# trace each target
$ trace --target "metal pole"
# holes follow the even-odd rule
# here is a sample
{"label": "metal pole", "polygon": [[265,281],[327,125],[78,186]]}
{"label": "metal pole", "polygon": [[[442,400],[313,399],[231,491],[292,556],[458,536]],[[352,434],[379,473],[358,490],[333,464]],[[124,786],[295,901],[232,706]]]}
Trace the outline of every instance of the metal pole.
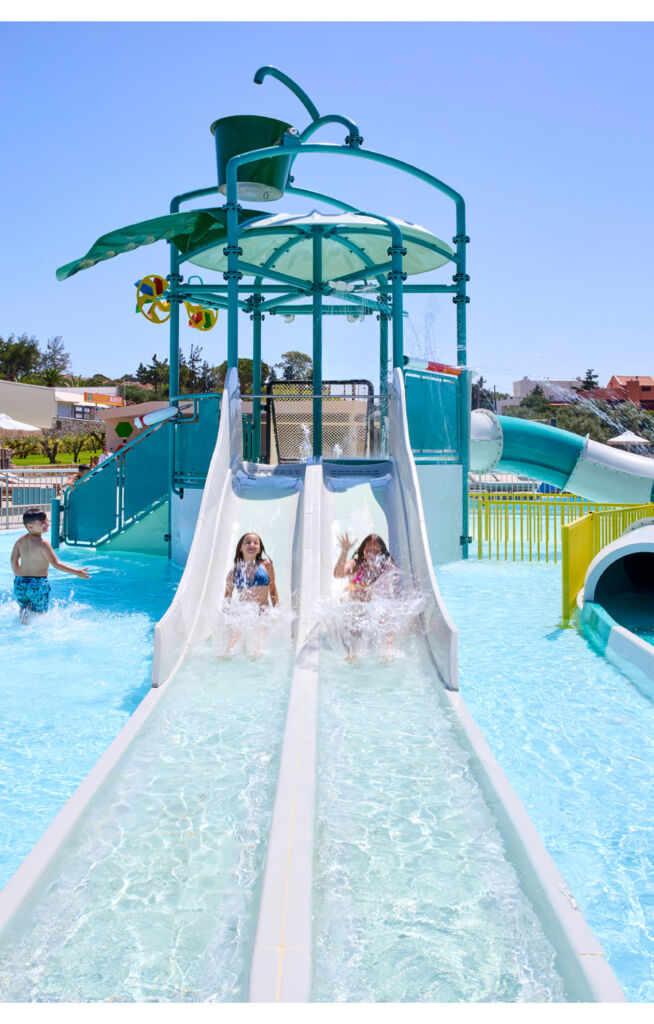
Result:
{"label": "metal pole", "polygon": [[[259,306],[263,300],[261,295],[255,293],[252,297],[253,311],[250,317],[253,323],[253,394],[258,397],[261,393],[262,381],[261,354],[261,345],[262,323],[265,315],[260,311]],[[256,396],[253,400],[253,441],[252,462],[258,462],[260,457],[261,437],[261,400]]]}
{"label": "metal pole", "polygon": [[[377,316],[380,327],[379,331],[380,343],[380,369],[379,374],[380,384],[379,391],[380,395],[384,395],[388,393],[388,312],[380,312]],[[379,295],[380,300],[387,298],[385,295]]]}
{"label": "metal pole", "polygon": [[465,205],[461,197],[456,206],[457,233],[452,240],[456,246],[457,273],[452,277],[457,287],[457,291],[452,300],[456,305],[457,335],[457,366],[465,366],[467,362],[467,341],[466,308],[470,300],[466,293],[466,286],[470,278],[466,271],[466,247],[470,240],[465,230]]}
{"label": "metal pole", "polygon": [[469,454],[470,446],[470,427],[471,371],[465,369],[458,377],[459,451],[462,473],[462,533],[461,537],[462,557],[467,560],[470,540],[469,533],[469,509],[468,476],[470,460]]}
{"label": "metal pole", "polygon": [[[170,246],[170,274],[168,279],[170,288],[173,293],[170,300],[169,365],[169,403],[177,405],[177,400],[172,400],[172,396],[178,396],[179,389],[179,302],[174,296],[174,292],[182,281],[182,277],[179,272],[180,266],[180,252],[171,241]],[[170,430],[171,434],[168,452],[168,479],[169,483],[168,504],[168,520],[166,537],[168,545],[168,557],[172,558],[173,509],[175,461],[175,447],[173,442],[176,426],[171,423],[163,429]]]}
{"label": "metal pole", "polygon": [[223,276],[227,281],[228,341],[227,348],[227,369],[238,368],[238,283],[242,275],[238,268],[238,257],[243,253],[238,244],[239,213],[240,207],[237,200],[237,193],[236,170],[232,175],[228,175],[227,186],[227,200],[225,207],[227,214],[227,245],[222,253],[227,256],[228,268]]}
{"label": "metal pole", "polygon": [[393,356],[393,367],[402,369],[404,364],[403,341],[403,283],[407,275],[403,271],[403,258],[407,250],[401,245],[393,244],[388,250],[392,263],[392,269],[388,275],[392,291]]}
{"label": "metal pole", "polygon": [[313,230],[313,339],[313,372],[312,376],[313,394],[313,454],[316,459],[322,458],[322,299],[322,229],[314,225]]}

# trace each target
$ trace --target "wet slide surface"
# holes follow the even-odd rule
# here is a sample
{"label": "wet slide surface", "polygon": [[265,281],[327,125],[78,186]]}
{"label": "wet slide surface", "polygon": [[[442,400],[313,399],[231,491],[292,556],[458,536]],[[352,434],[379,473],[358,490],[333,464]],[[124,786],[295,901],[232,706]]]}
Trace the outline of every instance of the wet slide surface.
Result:
{"label": "wet slide surface", "polygon": [[[0,937],[0,991],[5,999],[19,1001],[168,1000],[244,1000],[261,877],[275,791],[293,658],[290,630],[292,550],[299,496],[296,479],[274,487],[274,507],[268,482],[246,474],[236,479],[223,532],[224,551],[233,553],[238,537],[246,531],[260,532],[274,557],[278,587],[287,608],[267,614],[267,631],[259,628],[260,615],[249,605],[231,610],[228,629],[221,614],[227,560],[203,594],[198,636],[146,722],[23,907]],[[222,657],[235,628],[242,634],[230,657]]]}
{"label": "wet slide surface", "polygon": [[[328,630],[321,647],[314,894],[314,981],[312,998],[317,1001],[545,1001],[566,999],[564,984],[555,967],[555,954],[504,850],[495,821],[469,769],[469,756],[420,635],[399,635],[397,660],[388,663],[379,658],[378,610],[371,609],[371,651],[354,663],[345,663],[337,629]],[[396,484],[388,474],[373,481],[351,477],[328,481],[323,516],[329,518],[332,541],[323,557],[323,576],[328,586],[324,604],[336,603],[344,582],[331,579],[325,568],[337,560],[336,534],[346,531],[360,540],[372,530],[387,538],[402,570],[406,567],[397,555],[404,545]],[[415,602],[415,595],[394,603],[395,622],[402,622],[402,601]]]}

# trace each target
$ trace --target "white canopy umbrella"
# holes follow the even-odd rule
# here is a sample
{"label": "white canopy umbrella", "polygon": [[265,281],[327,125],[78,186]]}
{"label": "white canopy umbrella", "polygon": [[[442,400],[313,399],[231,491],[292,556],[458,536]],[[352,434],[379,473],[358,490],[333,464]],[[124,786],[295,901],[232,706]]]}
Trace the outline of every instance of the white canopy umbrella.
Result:
{"label": "white canopy umbrella", "polygon": [[14,419],[7,414],[3,413],[0,413],[0,431],[13,432],[19,431],[32,432],[39,432],[41,428],[30,425]]}
{"label": "white canopy umbrella", "polygon": [[637,435],[631,431],[627,431],[619,435],[608,440],[607,444],[612,446],[633,445],[650,445],[652,442],[646,438]]}

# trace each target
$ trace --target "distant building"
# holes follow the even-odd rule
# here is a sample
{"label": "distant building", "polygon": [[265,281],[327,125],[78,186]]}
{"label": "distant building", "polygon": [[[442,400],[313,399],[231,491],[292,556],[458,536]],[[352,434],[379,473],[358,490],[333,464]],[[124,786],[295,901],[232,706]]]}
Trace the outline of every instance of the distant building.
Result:
{"label": "distant building", "polygon": [[80,420],[98,420],[98,410],[122,403],[118,387],[92,389],[77,388],[53,388],[10,381],[0,380],[0,410],[15,419],[35,427],[49,428],[63,421]]}
{"label": "distant building", "polygon": [[556,380],[548,378],[542,379],[531,379],[525,376],[521,380],[513,382],[513,397],[497,401],[497,412],[502,413],[506,408],[518,406],[522,400],[530,395],[538,385],[541,389],[544,396],[552,405],[563,405],[570,404],[576,400],[577,394],[581,381],[579,377],[574,379]]}
{"label": "distant building", "polygon": [[654,409],[654,376],[633,376],[613,375],[608,383],[607,389],[616,392],[621,392],[625,394],[625,399],[638,404],[645,409]]}

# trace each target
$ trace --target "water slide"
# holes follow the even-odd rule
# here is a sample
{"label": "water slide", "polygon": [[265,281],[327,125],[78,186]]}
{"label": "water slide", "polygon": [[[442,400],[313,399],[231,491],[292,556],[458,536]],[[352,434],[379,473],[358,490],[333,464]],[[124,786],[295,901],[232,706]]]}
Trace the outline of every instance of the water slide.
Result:
{"label": "water slide", "polygon": [[[422,998],[548,999],[622,1001],[623,994],[578,908],[457,692],[456,631],[440,598],[431,560],[405,413],[403,379],[397,371],[390,403],[390,459],[366,465],[311,464],[287,467],[257,466],[241,462],[241,412],[235,372],[228,376],[218,437],[185,573],[169,610],[156,628],[153,688],[0,895],[0,974],[4,999],[61,1001],[123,999],[294,1001],[332,998],[344,979],[333,967],[331,934],[343,915],[342,893],[329,887],[333,868],[326,853],[364,809],[372,816],[363,831],[387,837],[379,857],[400,856],[395,871],[362,870],[372,853],[356,846],[342,872],[351,915],[359,913],[353,893],[370,887],[369,902],[397,909],[399,880],[412,885],[417,877],[404,858],[419,856],[415,870],[442,885],[421,910],[434,914],[433,900],[443,903],[445,931],[458,934],[444,976],[490,980],[491,988],[457,991],[419,982]],[[337,533],[372,529],[388,538],[406,586],[421,596],[421,607],[396,665],[379,665],[372,677],[350,674],[323,629],[324,609],[333,599]],[[225,658],[224,582],[239,535],[249,530],[260,532],[273,556],[283,605],[265,648]],[[485,937],[491,932],[503,954],[494,969],[460,969],[471,946],[478,966],[483,963]],[[401,977],[373,947],[369,957],[383,968],[358,998],[381,998],[389,976]],[[347,941],[359,941],[358,952],[377,940],[358,919]],[[379,682],[390,705],[379,704],[376,724],[367,702]],[[428,972],[444,958],[439,927],[429,926],[439,945],[429,952]],[[404,847],[395,818],[373,827],[377,815],[389,812],[410,829]],[[488,878],[503,881],[499,891],[470,893]],[[517,971],[509,996],[491,985]],[[352,700],[351,719],[330,725],[330,716],[346,714]],[[530,980],[541,970],[548,983],[541,989]],[[517,919],[527,926],[528,943],[515,930]],[[334,741],[356,729],[342,749]],[[516,942],[526,963],[517,969]],[[367,775],[377,765],[385,780]],[[364,787],[352,796],[351,779]]]}
{"label": "water slide", "polygon": [[654,500],[654,459],[613,448],[590,439],[538,422],[497,415],[488,410],[474,410],[472,414],[470,471],[484,474],[495,469],[532,477],[595,502],[642,504]]}

